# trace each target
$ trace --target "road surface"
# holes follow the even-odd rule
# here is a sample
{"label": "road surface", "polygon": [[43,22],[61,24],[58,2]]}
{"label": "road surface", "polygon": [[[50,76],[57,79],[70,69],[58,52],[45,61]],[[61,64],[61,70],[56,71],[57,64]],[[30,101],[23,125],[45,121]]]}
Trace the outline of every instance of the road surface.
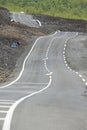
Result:
{"label": "road surface", "polygon": [[37,20],[33,19],[33,17],[34,16],[30,15],[24,13],[12,12],[11,20],[17,22],[18,22],[25,25],[32,27],[37,27],[37,28],[41,26],[41,22],[40,21],[36,19]]}
{"label": "road surface", "polygon": [[83,95],[85,87],[85,85],[77,74],[68,68],[66,63],[65,60],[65,46],[67,46],[66,41],[71,38],[75,38],[77,34],[78,33],[62,32],[55,32],[57,33],[51,35],[38,38],[34,44],[31,50],[25,59],[23,64],[23,68],[18,78],[7,86],[1,86],[0,91],[0,130],[49,130],[47,129],[54,130],[87,130],[87,98]]}

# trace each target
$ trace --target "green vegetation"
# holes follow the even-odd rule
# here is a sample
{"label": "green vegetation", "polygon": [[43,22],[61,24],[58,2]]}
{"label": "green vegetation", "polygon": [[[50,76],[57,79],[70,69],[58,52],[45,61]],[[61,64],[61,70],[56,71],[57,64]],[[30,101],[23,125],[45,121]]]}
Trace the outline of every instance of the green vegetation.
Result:
{"label": "green vegetation", "polygon": [[24,11],[28,13],[43,14],[45,14],[55,16],[65,17],[66,18],[81,19],[87,20],[87,0],[0,0],[0,5],[8,8],[9,10],[14,11]]}

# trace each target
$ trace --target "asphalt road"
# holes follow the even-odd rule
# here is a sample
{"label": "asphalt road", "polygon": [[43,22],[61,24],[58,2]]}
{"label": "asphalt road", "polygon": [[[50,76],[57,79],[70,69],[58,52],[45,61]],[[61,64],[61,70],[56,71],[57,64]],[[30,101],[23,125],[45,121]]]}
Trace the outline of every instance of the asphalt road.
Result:
{"label": "asphalt road", "polygon": [[87,130],[87,99],[84,95],[83,97],[85,86],[85,85],[77,74],[68,68],[66,62],[65,63],[64,50],[65,42],[66,40],[76,36],[76,33],[64,32],[56,32],[55,34],[38,38],[34,44],[30,52],[24,61],[23,68],[22,72],[21,70],[21,75],[17,79],[7,86],[1,86],[0,91],[0,130],[49,130],[47,129],[54,130]]}
{"label": "asphalt road", "polygon": [[37,28],[41,26],[41,25],[40,21],[36,19],[37,20],[33,19],[33,16],[32,15],[28,15],[24,13],[12,12],[12,14],[11,19],[16,22],[18,22],[25,25],[32,27],[37,27]]}

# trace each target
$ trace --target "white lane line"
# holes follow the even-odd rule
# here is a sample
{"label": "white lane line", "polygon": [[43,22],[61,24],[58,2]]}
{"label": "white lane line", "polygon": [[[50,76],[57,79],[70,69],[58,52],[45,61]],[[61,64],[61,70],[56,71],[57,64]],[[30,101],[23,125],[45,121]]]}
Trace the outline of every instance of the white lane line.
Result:
{"label": "white lane line", "polygon": [[65,65],[67,63],[65,59],[64,61]]}
{"label": "white lane line", "polygon": [[50,78],[49,81],[48,85],[42,89],[38,91],[32,93],[22,98],[14,103],[9,110],[6,116],[3,126],[2,130],[10,130],[11,122],[13,114],[15,109],[19,104],[20,103],[26,99],[40,93],[44,91],[49,88],[52,82],[52,76],[48,77]]}
{"label": "white lane line", "polygon": [[0,118],[0,121],[4,121],[6,119],[4,118]]}
{"label": "white lane line", "polygon": [[0,109],[0,113],[7,113],[9,111],[1,111]]}
{"label": "white lane line", "polygon": [[65,46],[63,50],[65,51],[66,47],[65,49]]}
{"label": "white lane line", "polygon": [[63,51],[63,54],[65,54],[65,51]]}
{"label": "white lane line", "polygon": [[45,74],[49,76],[53,74],[53,72],[52,72]]}
{"label": "white lane line", "polygon": [[45,61],[48,60],[48,57],[41,59]]}
{"label": "white lane line", "polygon": [[44,63],[45,68],[48,73],[50,73],[50,70],[48,68],[46,63]]}
{"label": "white lane line", "polygon": [[0,102],[0,104],[14,104],[11,102]]}
{"label": "white lane line", "polygon": [[74,72],[77,74],[79,74],[79,72]]}
{"label": "white lane line", "polygon": [[66,44],[64,44],[64,47],[66,47]]}
{"label": "white lane line", "polygon": [[82,80],[84,83],[86,81],[83,77]]}
{"label": "white lane line", "polygon": [[83,75],[79,74],[79,77],[82,78],[82,76]]}
{"label": "white lane line", "polygon": [[67,68],[70,69],[69,65]]}
{"label": "white lane line", "polygon": [[85,84],[87,87],[87,82]]}
{"label": "white lane line", "polygon": [[0,104],[0,108],[10,108],[12,106],[6,106],[2,105],[2,107]]}
{"label": "white lane line", "polygon": [[15,100],[2,100],[4,99],[0,100],[0,102],[15,102]]}
{"label": "white lane line", "polygon": [[37,21],[40,27],[42,26],[41,22],[37,19],[36,21]]}

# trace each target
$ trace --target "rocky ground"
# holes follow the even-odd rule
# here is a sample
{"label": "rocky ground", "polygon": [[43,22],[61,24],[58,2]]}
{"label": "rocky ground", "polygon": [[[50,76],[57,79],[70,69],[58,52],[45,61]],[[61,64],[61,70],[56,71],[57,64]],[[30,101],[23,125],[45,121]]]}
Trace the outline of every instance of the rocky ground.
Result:
{"label": "rocky ground", "polygon": [[[42,27],[38,28],[34,28],[28,27],[24,25],[22,25],[18,23],[11,22],[10,16],[10,12],[6,9],[4,8],[0,8],[0,83],[3,82],[7,81],[12,73],[14,69],[18,59],[27,49],[27,47],[31,48],[36,37],[43,35],[44,35],[55,32],[56,30],[67,31],[71,31],[82,32],[82,35],[85,34],[84,37],[87,37],[87,33],[86,35],[87,29],[87,21],[75,20],[52,17],[50,17],[43,15],[33,15],[33,16],[41,21],[42,25]],[[75,44],[76,49],[74,48],[73,50],[72,44],[68,44],[67,53],[67,60],[70,65],[73,69],[82,69],[80,68],[82,67],[78,68],[79,61],[77,65],[77,63],[75,58],[74,55],[72,59],[72,56],[75,50],[75,53],[77,53],[77,48],[79,48],[79,46]],[[83,56],[85,63],[83,67],[85,69],[87,69],[86,62],[87,57]],[[86,45],[87,47],[86,41],[82,41],[82,43],[85,49],[85,51],[86,53]],[[72,52],[71,56],[68,52],[68,51],[70,48]],[[82,60],[78,59],[82,62],[84,61],[81,59]],[[13,47],[14,45],[15,43],[15,47]],[[74,60],[74,64],[73,66],[73,62]],[[70,43],[72,43],[71,41]],[[78,53],[77,55],[79,55]],[[80,58],[82,58],[81,56]],[[84,54],[85,55],[85,52]]]}

